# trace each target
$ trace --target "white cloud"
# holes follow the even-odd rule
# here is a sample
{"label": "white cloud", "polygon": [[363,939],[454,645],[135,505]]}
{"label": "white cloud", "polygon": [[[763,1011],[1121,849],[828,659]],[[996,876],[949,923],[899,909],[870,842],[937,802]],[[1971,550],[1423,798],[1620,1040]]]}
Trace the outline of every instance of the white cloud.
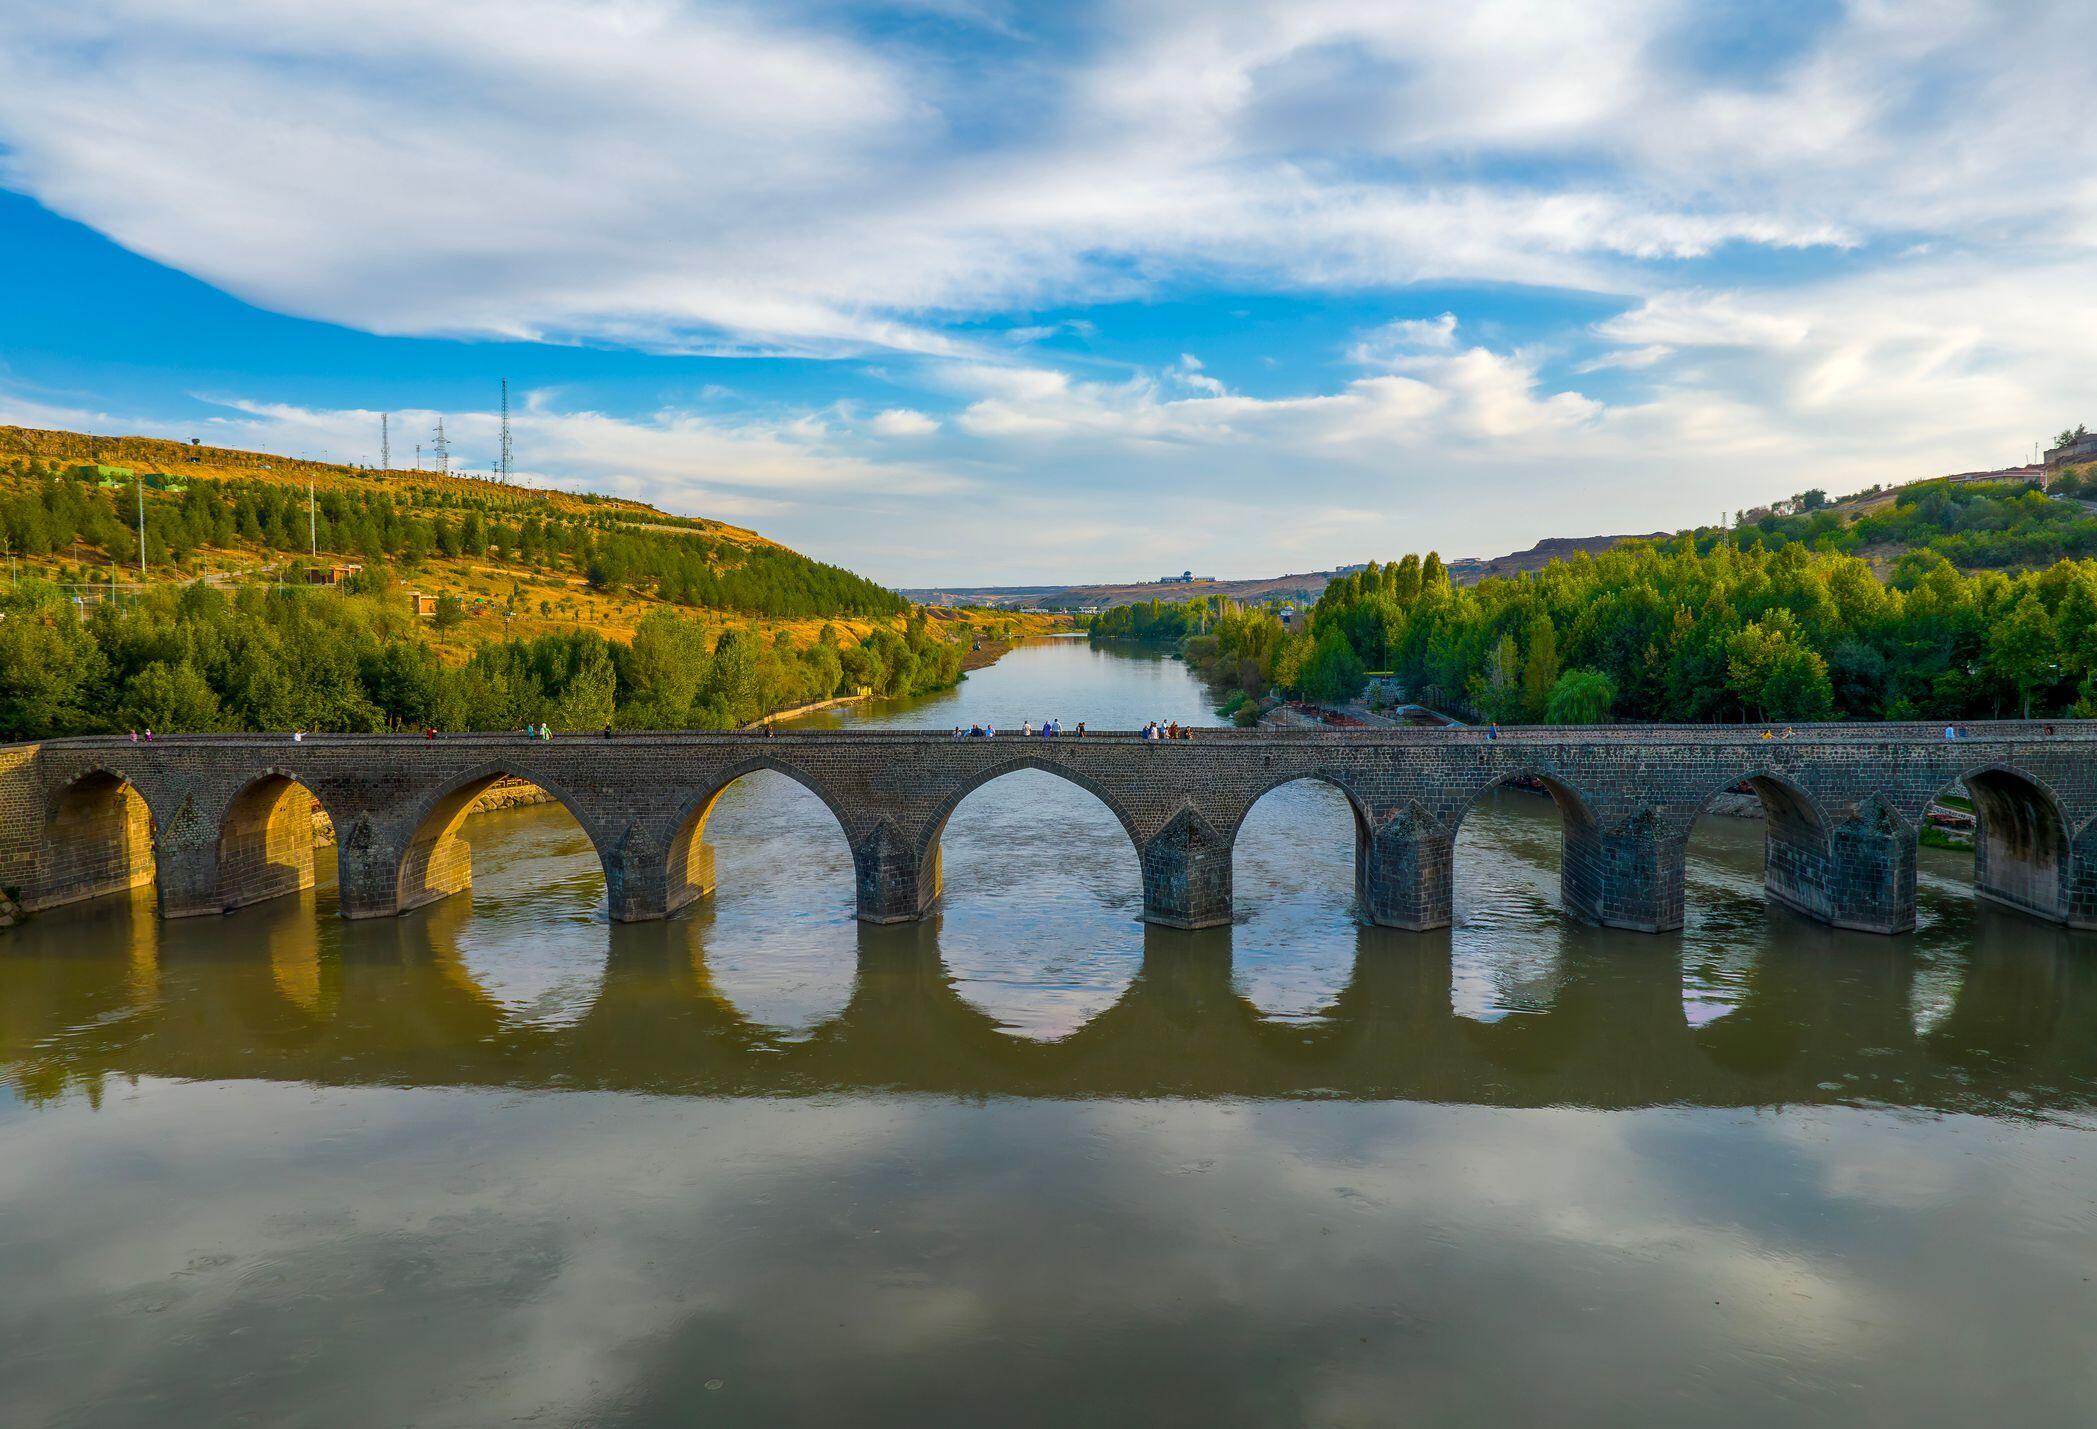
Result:
{"label": "white cloud", "polygon": [[[955,352],[935,315],[1127,296],[1191,264],[1264,285],[1343,287],[1447,278],[1623,287],[1645,259],[1691,259],[1731,246],[1839,246],[1928,232],[2085,243],[2097,221],[2097,187],[2060,178],[2091,169],[2092,137],[2066,87],[2014,82],[2020,56],[2090,49],[2088,7],[1857,6],[1773,74],[1742,79],[1681,62],[1676,37],[1698,19],[1674,4],[1513,4],[1456,15],[1433,3],[1106,6],[1081,49],[1025,42],[1026,61],[964,66],[911,43],[860,40],[823,7],[682,7],[663,2],[312,0],[293,15],[251,0],[181,8],[138,0],[22,0],[0,15],[0,131],[7,182],[133,248],[269,306],[386,331],[580,335],[678,350]],[[1027,84],[1028,124],[987,126],[1017,79]]]}
{"label": "white cloud", "polygon": [[1367,366],[1388,366],[1402,356],[1409,356],[1424,351],[1445,351],[1454,348],[1458,323],[1454,313],[1445,312],[1435,319],[1394,319],[1366,334],[1349,349],[1349,359],[1355,363]]}
{"label": "white cloud", "polygon": [[873,418],[869,425],[875,434],[887,437],[919,437],[931,435],[940,429],[940,422],[920,411],[902,408],[883,410]]}

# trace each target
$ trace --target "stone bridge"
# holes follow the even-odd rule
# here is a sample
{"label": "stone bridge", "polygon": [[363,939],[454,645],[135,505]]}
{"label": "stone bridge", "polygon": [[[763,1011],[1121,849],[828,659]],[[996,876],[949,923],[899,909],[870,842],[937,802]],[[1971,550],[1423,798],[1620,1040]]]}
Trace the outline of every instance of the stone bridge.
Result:
{"label": "stone bridge", "polygon": [[1562,900],[1569,914],[1604,926],[1661,932],[1682,925],[1686,842],[1696,816],[1720,792],[1750,787],[1768,811],[1766,885],[1773,898],[1835,927],[1894,933],[1913,926],[1917,835],[1930,800],[1947,791],[1971,798],[1978,820],[1976,882],[1982,896],[2052,922],[2097,927],[2097,722],[1970,725],[1968,737],[1947,742],[1940,725],[1816,725],[1770,739],[1753,727],[1516,728],[1490,740],[1478,729],[1277,732],[1202,730],[1189,740],[1149,743],[1132,734],[974,738],[924,731],[570,735],[539,743],[514,734],[441,737],[238,735],[75,739],[0,748],[0,882],[33,911],[155,882],[164,916],[211,915],[298,890],[313,881],[311,802],[322,805],[337,829],[341,913],[353,919],[399,914],[469,887],[472,851],[461,831],[475,797],[505,775],[536,783],[567,808],[591,839],[604,867],[609,913],[617,921],[660,919],[713,888],[707,819],[724,789],[755,770],[774,770],[813,791],[835,816],[854,854],[859,918],[890,923],[924,918],[940,894],[940,834],[968,793],[1017,769],[1040,769],[1090,790],[1118,820],[1140,857],[1147,920],[1192,929],[1230,921],[1235,834],[1260,796],[1295,779],[1323,780],[1345,793],[1355,814],[1358,913],[1370,924],[1425,930],[1450,922],[1452,849],[1465,813],[1489,790],[1512,781],[1541,787],[1555,800],[1563,823]]}

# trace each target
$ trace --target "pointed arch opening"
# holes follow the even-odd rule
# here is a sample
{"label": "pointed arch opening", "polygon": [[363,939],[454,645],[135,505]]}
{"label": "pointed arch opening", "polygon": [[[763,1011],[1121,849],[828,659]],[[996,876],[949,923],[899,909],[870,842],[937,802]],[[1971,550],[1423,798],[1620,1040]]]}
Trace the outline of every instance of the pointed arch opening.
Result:
{"label": "pointed arch opening", "polygon": [[1684,911],[1698,928],[1724,933],[1767,918],[1764,896],[1825,922],[1831,918],[1829,865],[1832,853],[1830,822],[1813,797],[1785,776],[1766,769],[1744,774],[1707,794],[1685,836]]}
{"label": "pointed arch opening", "polygon": [[226,911],[294,894],[323,882],[334,883],[335,825],[311,788],[286,771],[274,768],[243,787],[229,803],[220,823],[217,864],[217,900]]}
{"label": "pointed arch opening", "polygon": [[1454,841],[1454,912],[1458,925],[1480,922],[1494,925],[1535,917],[1540,909],[1551,904],[1555,886],[1560,912],[1568,905],[1565,894],[1582,847],[1595,839],[1596,822],[1579,791],[1550,773],[1518,769],[1476,792],[1458,815]]}
{"label": "pointed arch opening", "polygon": [[[732,887],[752,889],[779,886],[782,874],[790,885],[806,889],[813,878],[848,906],[853,885],[850,841],[844,818],[828,792],[815,779],[784,761],[759,758],[727,771],[710,789],[691,802],[672,836],[668,847],[667,911],[673,912],[714,893],[720,882],[716,849],[727,848]],[[832,901],[821,890],[809,889],[827,911]]]}
{"label": "pointed arch opening", "polygon": [[146,800],[126,777],[106,768],[85,771],[58,790],[47,805],[33,888],[25,890],[25,906],[35,911],[130,892],[153,883],[157,869],[154,844],[155,824]]}
{"label": "pointed arch opening", "polygon": [[1936,885],[1955,882],[1963,871],[1963,854],[1970,849],[1972,887],[1979,897],[2049,921],[2069,921],[2070,832],[2059,798],[2042,780],[2009,766],[1997,764],[1974,769],[1939,791],[1926,810],[1916,837],[1928,854],[1918,856],[1918,863]]}

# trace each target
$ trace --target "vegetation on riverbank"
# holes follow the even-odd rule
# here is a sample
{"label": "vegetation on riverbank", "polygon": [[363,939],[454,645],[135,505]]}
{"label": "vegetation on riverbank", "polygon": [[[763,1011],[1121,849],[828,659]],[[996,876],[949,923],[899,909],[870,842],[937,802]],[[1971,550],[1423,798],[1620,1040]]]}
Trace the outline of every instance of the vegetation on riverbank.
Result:
{"label": "vegetation on riverbank", "polygon": [[506,729],[543,721],[559,728],[733,728],[780,710],[864,688],[889,696],[946,688],[959,679],[971,640],[966,625],[948,635],[918,612],[899,630],[879,628],[854,641],[829,624],[804,648],[788,633],[733,626],[717,631],[666,607],[644,615],[630,640],[617,641],[587,630],[485,641],[461,664],[447,661],[397,599],[354,591],[248,586],[229,593],[204,584],[154,588],[135,599],[80,609],[49,581],[25,580],[0,597],[0,740],[152,727],[156,731],[255,730]]}
{"label": "vegetation on riverbank", "polygon": [[1129,607],[1099,616],[1094,633],[1179,639],[1188,661],[1205,674],[1255,697],[1272,692],[1334,704],[1359,694],[1370,670],[1391,671],[1418,701],[1485,720],[1576,723],[1609,718],[1676,721],[1797,721],[1846,717],[1950,719],[2049,713],[2097,714],[2097,561],[2062,560],[2040,571],[1962,573],[1939,551],[1921,547],[1900,555],[1883,581],[1865,559],[1797,541],[1767,545],[1751,527],[1730,537],[1700,532],[1551,564],[1539,573],[1457,588],[1433,554],[1338,577],[1292,630],[1271,613],[1207,600]]}

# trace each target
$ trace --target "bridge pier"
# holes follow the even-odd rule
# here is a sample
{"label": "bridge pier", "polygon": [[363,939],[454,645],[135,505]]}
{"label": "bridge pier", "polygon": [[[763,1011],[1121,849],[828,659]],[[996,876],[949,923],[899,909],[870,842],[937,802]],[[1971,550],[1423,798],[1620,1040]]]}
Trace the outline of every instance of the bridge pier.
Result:
{"label": "bridge pier", "polygon": [[899,923],[925,918],[941,892],[941,854],[936,835],[921,851],[892,824],[885,820],[853,848],[856,889],[856,917],[870,923]]}
{"label": "bridge pier", "polygon": [[177,845],[164,841],[157,853],[155,882],[160,914],[165,919],[217,915],[227,910],[219,889],[219,862],[216,849],[193,844]]}
{"label": "bridge pier", "polygon": [[1804,913],[1839,928],[1893,935],[1913,930],[1916,922],[1917,833],[1881,801],[1873,800],[1830,830],[1828,855],[1817,864],[1794,853],[1781,853],[1772,840],[1766,860],[1765,886],[1771,895]]}
{"label": "bridge pier", "polygon": [[1230,844],[1192,808],[1184,808],[1140,849],[1145,922],[1190,930],[1226,924],[1232,920],[1232,866]]}
{"label": "bridge pier", "polygon": [[1357,830],[1356,890],[1360,918],[1372,925],[1417,931],[1446,927],[1452,922],[1453,835],[1443,830],[1415,804],[1389,818]]}
{"label": "bridge pier", "polygon": [[1604,927],[1659,933],[1683,927],[1686,872],[1686,842],[1665,836],[1654,812],[1647,808],[1606,830],[1596,821],[1566,817],[1561,870],[1561,899],[1566,912],[1577,918]]}

